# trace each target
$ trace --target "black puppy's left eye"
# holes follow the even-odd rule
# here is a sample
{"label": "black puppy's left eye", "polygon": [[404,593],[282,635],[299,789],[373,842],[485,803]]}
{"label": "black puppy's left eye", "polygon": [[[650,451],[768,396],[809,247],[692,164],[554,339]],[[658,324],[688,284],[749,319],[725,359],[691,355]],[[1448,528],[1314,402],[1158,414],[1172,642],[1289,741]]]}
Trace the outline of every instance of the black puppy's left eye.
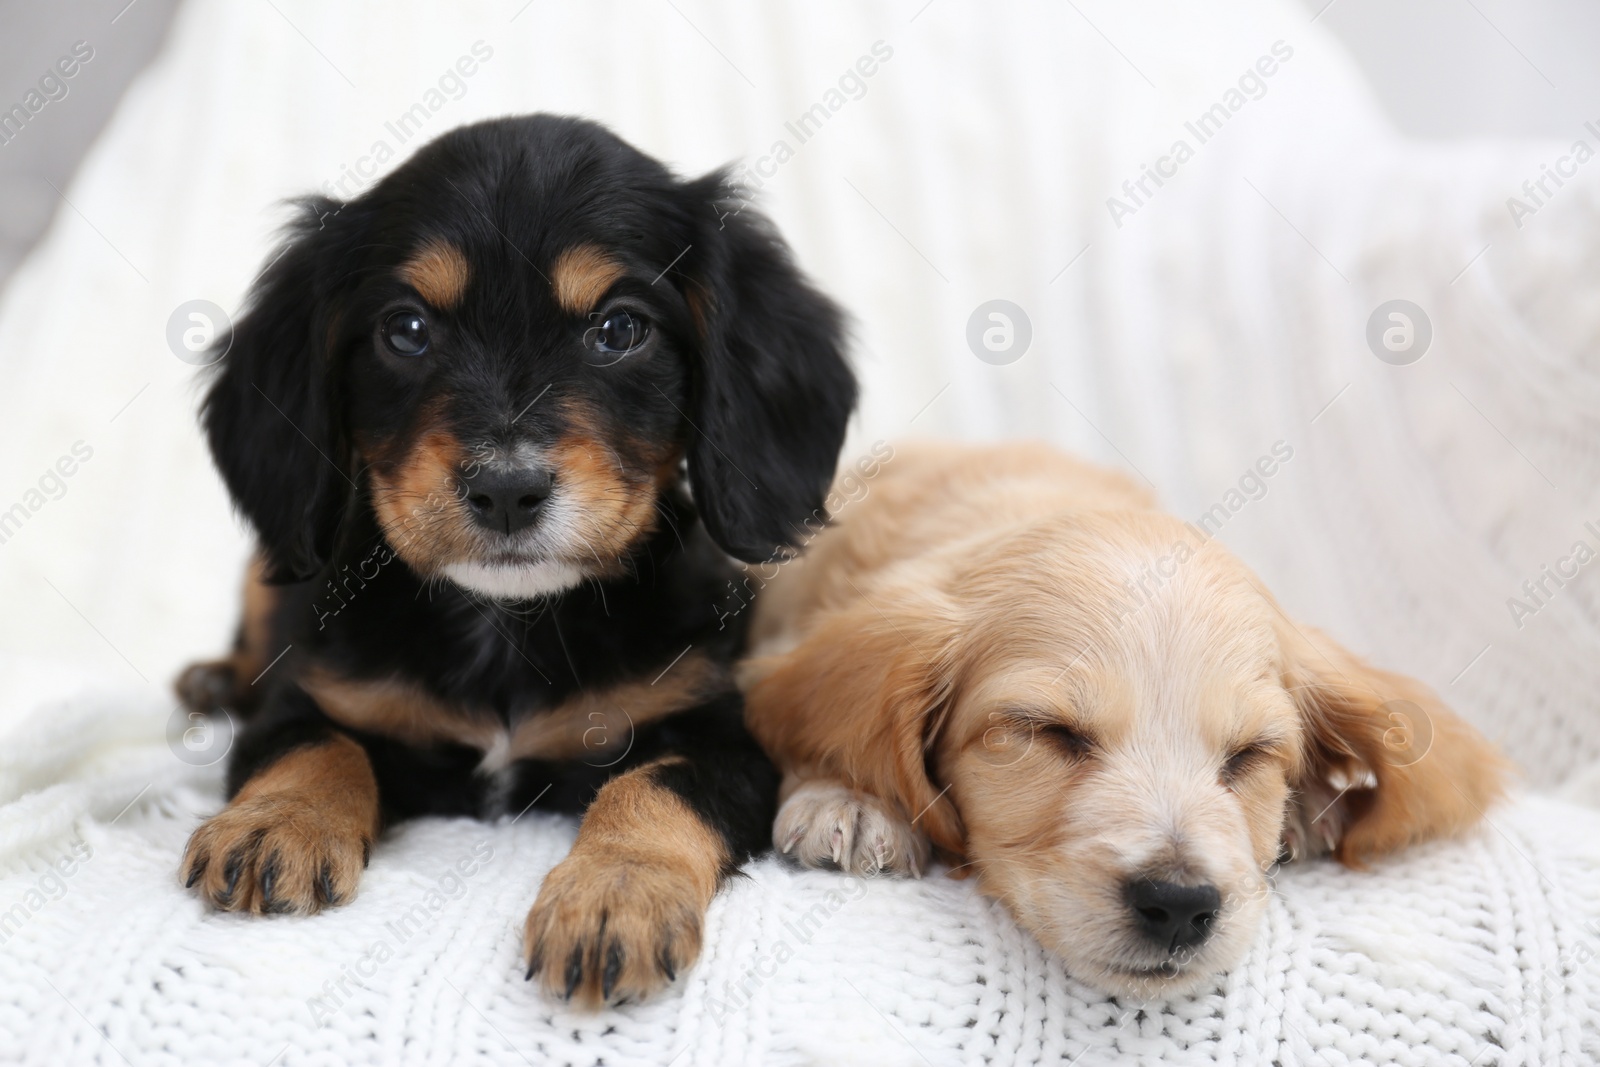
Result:
{"label": "black puppy's left eye", "polygon": [[643,317],[626,311],[618,310],[606,314],[600,324],[589,331],[590,342],[601,352],[614,354],[625,353],[639,346],[644,340],[648,331],[648,324]]}
{"label": "black puppy's left eye", "polygon": [[397,355],[409,357],[420,356],[427,351],[429,344],[429,333],[427,323],[419,313],[408,311],[401,311],[390,315],[383,324],[382,335],[385,345]]}

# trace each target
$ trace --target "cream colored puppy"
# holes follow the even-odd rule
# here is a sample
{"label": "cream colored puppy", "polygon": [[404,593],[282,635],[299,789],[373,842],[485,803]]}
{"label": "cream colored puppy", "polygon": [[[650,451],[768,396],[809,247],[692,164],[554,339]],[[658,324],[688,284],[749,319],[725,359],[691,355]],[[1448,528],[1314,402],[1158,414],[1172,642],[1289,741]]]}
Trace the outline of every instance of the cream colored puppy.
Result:
{"label": "cream colored puppy", "polygon": [[774,844],[806,866],[920,874],[932,849],[1005,905],[1081,979],[1111,992],[1151,996],[1185,991],[1237,963],[1254,938],[1270,891],[1266,874],[1280,858],[1330,851],[1346,864],[1472,825],[1501,793],[1505,766],[1490,745],[1418,681],[1370,667],[1320,633],[1289,620],[1250,571],[1202,531],[1156,510],[1151,497],[1124,477],[1035,444],[986,447],[923,444],[898,448],[861,499],[844,507],[801,558],[782,565],[757,601],[752,657],[744,667],[750,726],[785,774]]}

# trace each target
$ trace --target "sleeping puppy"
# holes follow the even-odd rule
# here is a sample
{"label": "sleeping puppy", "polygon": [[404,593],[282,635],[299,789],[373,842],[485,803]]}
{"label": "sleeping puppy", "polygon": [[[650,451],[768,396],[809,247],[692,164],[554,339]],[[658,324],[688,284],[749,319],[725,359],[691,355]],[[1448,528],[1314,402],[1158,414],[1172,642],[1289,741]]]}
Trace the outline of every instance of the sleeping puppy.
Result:
{"label": "sleeping puppy", "polygon": [[1157,511],[1149,495],[1125,478],[1039,445],[972,447],[926,445],[898,449],[858,502],[847,504],[801,558],[782,564],[757,602],[745,675],[748,723],[785,774],[774,844],[806,866],[918,874],[933,849],[978,881],[1079,978],[1114,994],[1153,996],[1188,991],[1238,962],[1256,934],[1270,890],[1267,876],[1281,856],[1331,852],[1346,865],[1473,824],[1502,791],[1503,764],[1490,745],[1417,681],[1370,667],[1320,633],[1289,620],[1248,569],[1198,529]]}
{"label": "sleeping puppy", "polygon": [[590,1005],[649,993],[697,958],[703,914],[719,884],[770,837],[778,776],[746,732],[730,666],[742,637],[716,610],[736,564],[780,554],[820,512],[855,394],[835,307],[806,283],[768,223],[731,203],[734,192],[719,173],[685,182],[593,123],[537,115],[488,122],[444,134],[364,195],[343,204],[314,197],[256,285],[204,401],[203,425],[222,476],[260,541],[234,655],[189,669],[178,686],[188,704],[245,713],[228,765],[229,806],[195,830],[180,876],[214,907],[243,913],[310,912],[349,900],[382,827],[418,815],[516,816],[530,808],[586,813],[571,854],[547,875],[525,924],[526,969],[552,993]]}

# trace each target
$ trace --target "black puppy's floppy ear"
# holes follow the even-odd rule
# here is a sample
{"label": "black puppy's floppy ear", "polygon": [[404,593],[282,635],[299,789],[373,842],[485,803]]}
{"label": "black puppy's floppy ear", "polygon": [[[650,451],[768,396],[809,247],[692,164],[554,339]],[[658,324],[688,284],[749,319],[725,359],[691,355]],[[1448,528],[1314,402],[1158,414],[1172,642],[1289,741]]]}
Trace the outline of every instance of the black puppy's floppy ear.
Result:
{"label": "black puppy's floppy ear", "polygon": [[285,241],[255,282],[244,313],[217,345],[225,350],[202,408],[202,423],[216,463],[237,507],[256,530],[272,582],[298,581],[314,577],[330,557],[339,525],[354,487],[339,423],[330,348],[337,324],[333,290],[350,265],[339,262],[340,235],[352,227],[337,201],[310,197],[298,204],[300,216],[289,228]]}
{"label": "black puppy's floppy ear", "polygon": [[844,323],[838,307],[806,282],[770,221],[736,202],[725,175],[718,171],[689,186],[705,215],[687,272],[691,301],[697,303],[702,334],[693,405],[694,437],[688,456],[690,483],[703,521],[714,540],[733,556],[747,562],[762,562],[801,542],[807,520],[819,521],[858,389],[844,355]]}

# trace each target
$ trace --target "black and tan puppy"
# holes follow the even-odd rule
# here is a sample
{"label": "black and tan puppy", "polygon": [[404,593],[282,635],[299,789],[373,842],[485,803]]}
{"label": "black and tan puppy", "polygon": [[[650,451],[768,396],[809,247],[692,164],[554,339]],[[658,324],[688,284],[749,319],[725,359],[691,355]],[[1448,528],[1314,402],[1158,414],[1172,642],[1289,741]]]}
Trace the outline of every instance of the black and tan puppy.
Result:
{"label": "black and tan puppy", "polygon": [[777,778],[745,730],[729,667],[742,637],[717,608],[735,565],[781,554],[819,514],[855,396],[836,307],[806,284],[768,223],[737,205],[721,174],[686,182],[591,122],[540,116],[486,122],[443,135],[367,193],[344,204],[314,198],[256,285],[205,400],[203,421],[219,470],[260,542],[235,655],[185,672],[178,689],[193,707],[231,706],[244,714],[228,773],[229,805],[192,834],[181,877],[218,908],[251,913],[309,912],[350,899],[377,834],[389,822],[426,813],[494,817],[536,808],[585,814],[573,852],[547,876],[525,924],[528,971],[553,993],[591,1004],[649,993],[698,956],[704,910],[723,879],[770,838]]}

